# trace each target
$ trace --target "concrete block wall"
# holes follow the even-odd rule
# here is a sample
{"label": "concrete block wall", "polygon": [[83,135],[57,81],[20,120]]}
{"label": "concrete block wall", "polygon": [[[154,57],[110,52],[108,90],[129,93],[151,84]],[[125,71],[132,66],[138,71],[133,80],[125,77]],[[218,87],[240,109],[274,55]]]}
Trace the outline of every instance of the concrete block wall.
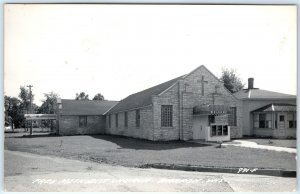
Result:
{"label": "concrete block wall", "polygon": [[129,126],[125,127],[125,112],[122,112],[118,113],[118,128],[116,125],[116,114],[111,114],[111,126],[109,129],[109,115],[106,115],[106,127],[107,125],[106,132],[107,134],[118,135],[126,136],[131,137],[143,139],[153,140],[153,115],[152,106],[141,108],[140,109],[140,126],[136,128],[136,110],[133,110],[127,111],[128,121],[128,125]]}
{"label": "concrete block wall", "polygon": [[[153,109],[153,121],[154,127],[153,136],[153,140],[156,141],[179,140],[179,108],[178,104],[179,100],[178,95],[178,84],[175,84],[174,86],[160,96],[154,96],[152,97]],[[172,123],[173,127],[162,127],[161,124],[161,106],[164,105],[172,105],[173,108],[172,113],[172,119],[173,117]]]}
{"label": "concrete block wall", "polygon": [[62,135],[81,135],[88,134],[86,135],[99,134],[103,134],[105,129],[105,117],[103,116],[87,116],[87,126],[85,127],[79,127],[79,116],[61,115],[60,114],[59,121],[59,134]]}
{"label": "concrete block wall", "polygon": [[[230,126],[231,132],[231,138],[235,138],[242,137],[242,126],[243,128],[242,119],[242,105],[224,86],[222,82],[221,82],[211,73],[204,67],[202,66],[187,76],[184,80],[182,84],[187,86],[182,88],[183,96],[183,109],[186,110],[183,116],[183,123],[185,123],[183,130],[188,134],[183,139],[188,139],[192,137],[191,135],[192,125],[192,120],[190,119],[190,115],[193,107],[198,105],[202,105],[213,104],[213,99],[212,95],[215,91],[215,86],[219,86],[216,91],[222,95],[215,96],[214,104],[219,105],[226,105],[232,107],[237,107],[237,126]],[[208,82],[204,84],[204,94],[202,97],[202,85],[199,81],[201,80],[202,76],[204,76],[204,80]]]}
{"label": "concrete block wall", "polygon": [[218,115],[220,116],[215,116],[215,123],[218,124],[227,125],[228,123],[228,115]]}

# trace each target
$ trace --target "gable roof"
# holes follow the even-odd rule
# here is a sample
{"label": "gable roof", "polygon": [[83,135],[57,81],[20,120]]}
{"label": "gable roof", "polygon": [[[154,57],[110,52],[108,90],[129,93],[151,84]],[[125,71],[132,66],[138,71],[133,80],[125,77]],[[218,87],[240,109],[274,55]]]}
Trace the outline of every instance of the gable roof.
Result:
{"label": "gable roof", "polygon": [[147,106],[152,104],[152,97],[153,95],[157,95],[161,93],[166,90],[173,85],[179,80],[184,77],[182,76],[176,78],[163,83],[147,89],[137,93],[131,95],[120,101],[118,104],[108,111],[108,114],[111,113],[121,112],[124,111],[141,107]]}
{"label": "gable roof", "polygon": [[103,100],[105,101],[93,100],[75,100],[63,99],[61,100],[62,106],[61,115],[102,115],[112,107],[118,103],[118,101],[111,101]]}
{"label": "gable roof", "polygon": [[297,109],[296,105],[289,104],[277,103],[273,103],[252,111],[253,112],[294,112],[298,111],[295,109]]}
{"label": "gable roof", "polygon": [[296,95],[293,95],[281,93],[266,90],[256,89],[247,89],[234,93],[234,95],[239,99],[259,99],[296,99]]}

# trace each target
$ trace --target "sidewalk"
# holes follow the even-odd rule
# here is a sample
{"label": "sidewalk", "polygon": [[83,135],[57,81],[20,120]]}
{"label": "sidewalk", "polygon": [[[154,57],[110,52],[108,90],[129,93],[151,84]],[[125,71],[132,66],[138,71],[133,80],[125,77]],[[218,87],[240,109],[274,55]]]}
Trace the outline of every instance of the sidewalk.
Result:
{"label": "sidewalk", "polygon": [[295,154],[297,153],[297,149],[293,148],[279,147],[274,146],[260,145],[256,144],[258,143],[242,140],[234,140],[231,142],[222,143],[222,146],[226,147],[227,146],[231,146],[246,147],[250,148],[263,149],[275,151],[282,152],[295,153]]}

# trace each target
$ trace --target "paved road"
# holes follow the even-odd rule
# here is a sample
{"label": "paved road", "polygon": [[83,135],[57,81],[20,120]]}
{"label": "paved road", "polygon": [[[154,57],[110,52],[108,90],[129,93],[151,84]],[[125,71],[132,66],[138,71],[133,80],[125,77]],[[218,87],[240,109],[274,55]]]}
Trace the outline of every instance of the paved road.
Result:
{"label": "paved road", "polygon": [[221,191],[237,191],[241,192],[246,191],[263,192],[272,191],[282,192],[285,191],[295,191],[296,187],[296,178],[288,178],[254,175],[231,174],[213,173],[189,172],[172,170],[146,169],[131,168],[73,160],[55,157],[42,156],[28,153],[4,150],[5,158],[4,187],[5,191],[99,191],[163,191],[203,191],[212,191],[216,192]]}

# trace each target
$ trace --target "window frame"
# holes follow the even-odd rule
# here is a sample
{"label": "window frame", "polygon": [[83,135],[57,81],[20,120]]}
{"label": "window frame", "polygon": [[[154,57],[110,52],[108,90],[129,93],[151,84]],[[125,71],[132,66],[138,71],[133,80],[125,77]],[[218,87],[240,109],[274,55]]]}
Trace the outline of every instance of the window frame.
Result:
{"label": "window frame", "polygon": [[[272,121],[273,121],[272,119],[272,115],[271,113],[267,113],[261,112],[262,113],[257,113],[258,115],[258,120],[253,122],[258,122],[258,128],[261,129],[271,129],[273,128],[272,124],[273,126]],[[268,118],[268,114],[270,118],[269,120]],[[274,125],[276,125],[275,122]]]}
{"label": "window frame", "polygon": [[173,105],[161,105],[161,127],[173,127]]}
{"label": "window frame", "polygon": [[108,120],[109,118],[108,125],[109,123],[109,128],[111,128],[111,114],[109,114],[108,118],[109,116]]}
{"label": "window frame", "polygon": [[216,124],[212,124],[210,130],[210,136],[212,137],[223,136],[227,136],[229,135],[229,131],[228,129],[229,125],[222,125]]}

